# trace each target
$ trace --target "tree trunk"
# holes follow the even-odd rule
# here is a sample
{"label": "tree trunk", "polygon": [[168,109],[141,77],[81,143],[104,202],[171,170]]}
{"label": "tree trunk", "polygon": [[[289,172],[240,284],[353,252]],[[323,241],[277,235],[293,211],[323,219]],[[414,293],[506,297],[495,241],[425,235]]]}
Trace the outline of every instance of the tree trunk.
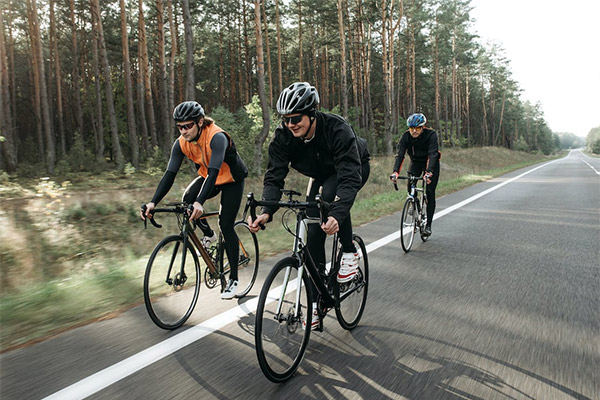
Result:
{"label": "tree trunk", "polygon": [[40,104],[42,117],[40,123],[42,123],[46,147],[46,166],[49,174],[53,174],[56,161],[56,154],[52,127],[53,125],[50,115],[50,110],[46,80],[43,52],[38,21],[36,0],[27,0],[27,4],[29,11],[29,16],[31,23],[31,37],[34,47],[35,55],[38,61],[37,65],[39,81]]}
{"label": "tree trunk", "polygon": [[326,108],[329,108],[329,84],[327,62],[327,47],[326,45],[321,48],[320,67],[320,79],[322,90],[319,92],[321,105]]}
{"label": "tree trunk", "polygon": [[164,154],[169,154],[174,138],[174,129],[171,123],[169,104],[169,99],[167,85],[166,58],[165,51],[164,11],[163,4],[164,0],[156,0],[158,44],[158,70],[159,76],[158,80],[161,102],[160,106],[162,131],[164,135],[163,140],[163,148]]}
{"label": "tree trunk", "polygon": [[488,140],[489,140],[489,136],[487,120],[487,111],[485,101],[485,90],[484,86],[483,77],[482,76],[481,83],[481,90],[482,110],[483,114],[482,123],[482,131],[483,135],[482,142],[483,145],[489,145]]}
{"label": "tree trunk", "polygon": [[275,1],[276,21],[277,44],[278,62],[278,91],[280,94],[283,90],[282,62],[281,36],[281,23],[280,21],[278,0],[273,0]]}
{"label": "tree trunk", "polygon": [[338,26],[340,38],[340,46],[341,68],[340,72],[341,80],[341,86],[342,114],[345,119],[349,118],[348,117],[348,100],[347,77],[346,48],[345,42],[346,38],[344,25],[344,21],[343,12],[344,4],[342,0],[337,0],[337,4]]}
{"label": "tree trunk", "polygon": [[56,98],[59,130],[60,146],[61,155],[65,155],[66,151],[64,119],[62,92],[62,80],[61,67],[60,54],[58,50],[58,39],[56,31],[56,24],[54,12],[54,0],[50,0],[49,4],[50,6],[50,38],[53,57],[50,59],[54,59],[55,75],[54,79],[56,83]]}
{"label": "tree trunk", "polygon": [[[439,73],[439,56],[438,37],[436,36],[434,43],[434,101],[435,115],[436,125],[435,125],[437,132],[441,133],[441,125],[440,118],[441,114],[440,109],[440,96]],[[441,142],[441,135],[438,135],[438,138]]]}
{"label": "tree trunk", "polygon": [[395,0],[391,0],[388,6],[387,0],[381,0],[381,7],[382,27],[381,32],[382,54],[382,59],[384,91],[384,143],[386,155],[391,155],[393,151],[392,137],[396,128],[394,113],[393,95],[394,89],[394,34],[400,23],[402,18],[402,0],[398,0],[399,5],[398,18],[394,24],[394,16]]}
{"label": "tree trunk", "polygon": [[[359,96],[359,81],[358,77],[360,73],[356,60],[358,57],[358,47],[354,35],[355,34],[349,14],[346,14],[349,28],[348,30],[350,47],[349,53],[350,61],[350,67],[352,90],[353,100],[353,104],[354,112],[358,114],[359,108],[358,100]],[[346,0],[344,0],[345,9],[349,9],[348,4]],[[359,117],[357,114],[357,118]]]}
{"label": "tree trunk", "polygon": [[472,141],[471,137],[470,120],[470,89],[469,82],[470,78],[469,69],[468,67],[466,71],[465,88],[465,117],[467,140],[467,146],[471,147],[472,145],[471,141]]}
{"label": "tree trunk", "polygon": [[[450,135],[452,146],[454,146],[453,137],[455,136],[457,117],[456,119],[457,109],[456,99],[457,95],[457,78],[456,73],[457,65],[456,58],[455,37],[453,31],[452,42],[452,62],[451,85],[451,105],[452,109],[451,118],[451,122]],[[459,138],[456,136],[457,140]]]}
{"label": "tree trunk", "polygon": [[246,77],[245,82],[245,103],[247,104],[252,101],[252,95],[254,92],[252,74],[252,62],[250,52],[249,36],[248,31],[249,30],[248,26],[249,22],[248,21],[247,0],[241,0],[243,5],[242,9],[244,42],[245,68]]}
{"label": "tree trunk", "polygon": [[131,71],[129,48],[127,25],[127,15],[125,5],[125,0],[119,0],[120,9],[121,29],[121,43],[123,56],[125,91],[128,129],[128,133],[130,152],[131,161],[134,167],[138,169],[140,165],[139,160],[139,146],[138,142],[136,118],[134,109],[133,90]]}
{"label": "tree trunk", "polygon": [[185,99],[188,100],[195,100],[195,85],[194,62],[194,50],[193,35],[189,2],[189,0],[182,0],[186,49],[186,70]]}
{"label": "tree trunk", "polygon": [[175,75],[178,52],[178,41],[177,26],[175,23],[173,12],[173,8],[174,6],[172,0],[167,0],[168,17],[169,21],[169,26],[171,41],[171,49],[169,61],[170,66],[169,71],[168,98],[168,109],[170,113],[175,107],[175,95],[174,91],[175,87]]}
{"label": "tree trunk", "polygon": [[298,68],[299,68],[298,79],[299,81],[303,81],[303,44],[302,40],[303,38],[302,33],[303,35],[302,26],[302,0],[298,0],[298,36],[299,42],[298,47],[299,45]]}
{"label": "tree trunk", "polygon": [[261,9],[262,13],[262,18],[264,26],[265,43],[266,47],[267,59],[267,67],[269,83],[269,106],[273,108],[273,78],[271,56],[271,50],[269,34],[266,11],[266,0],[261,0],[262,5]]}
{"label": "tree trunk", "polygon": [[254,141],[255,146],[254,159],[254,170],[257,174],[261,175],[262,157],[262,148],[270,129],[270,125],[269,106],[265,89],[265,76],[264,59],[261,26],[261,19],[260,0],[254,0],[255,24],[256,45],[257,57],[258,89],[262,112],[263,126],[261,131]]}
{"label": "tree trunk", "polygon": [[100,53],[99,53],[105,80],[105,87],[107,108],[108,112],[111,132],[112,153],[116,163],[118,171],[123,171],[124,167],[124,159],[119,140],[119,134],[114,103],[112,82],[111,81],[111,74],[105,43],[102,23],[100,15],[99,0],[91,0],[92,8],[91,6],[92,17],[95,18],[96,30]]}
{"label": "tree trunk", "polygon": [[81,90],[81,81],[78,62],[79,56],[79,52],[77,36],[77,27],[75,19],[75,15],[74,0],[70,0],[70,11],[71,33],[71,41],[73,61],[72,81],[73,89],[72,87],[73,99],[73,106],[75,113],[76,126],[75,132],[79,133],[84,140],[83,133],[83,114],[82,103],[80,94]]}
{"label": "tree trunk", "polygon": [[145,106],[145,112],[147,119],[147,126],[150,136],[150,143],[152,147],[159,146],[159,143],[157,137],[152,90],[148,52],[147,40],[145,22],[143,11],[143,0],[138,1],[139,16],[138,20],[139,38],[138,48],[141,55],[139,61],[139,72],[142,78],[145,101],[139,105],[141,106]]}
{"label": "tree trunk", "polygon": [[[505,107],[506,91],[502,90],[503,95],[502,96],[502,101],[500,117],[498,129],[498,135],[502,134],[503,141],[502,146],[506,146],[506,142],[504,132],[502,128],[503,128],[503,119]],[[493,144],[496,145],[496,143]]]}
{"label": "tree trunk", "polygon": [[103,123],[102,92],[100,80],[100,73],[98,49],[98,44],[97,40],[92,40],[91,44],[92,48],[93,68],[94,73],[93,78],[95,84],[96,104],[96,110],[97,118],[94,122],[95,129],[95,149],[96,161],[99,165],[104,163],[104,136]]}
{"label": "tree trunk", "polygon": [[3,10],[0,6],[0,136],[4,136],[0,143],[0,168],[4,168],[9,174],[17,170],[17,158],[15,142],[16,136],[16,131],[12,116],[9,83],[8,60],[4,32]]}

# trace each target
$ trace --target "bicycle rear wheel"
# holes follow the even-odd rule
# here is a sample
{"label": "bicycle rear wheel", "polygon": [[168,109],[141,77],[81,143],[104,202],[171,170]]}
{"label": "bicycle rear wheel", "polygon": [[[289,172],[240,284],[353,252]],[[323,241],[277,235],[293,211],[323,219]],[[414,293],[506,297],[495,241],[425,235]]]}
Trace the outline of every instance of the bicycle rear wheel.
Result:
{"label": "bicycle rear wheel", "polygon": [[[147,264],[144,280],[144,297],[146,308],[151,318],[156,325],[164,329],[173,330],[183,325],[192,313],[198,298],[200,286],[200,266],[193,246],[189,243],[184,251],[183,237],[179,235],[173,235],[165,238],[156,246]],[[185,250],[185,264],[182,271],[182,261]]]}
{"label": "bicycle rear wheel", "polygon": [[[334,285],[334,296],[339,300],[335,310],[338,321],[344,329],[351,330],[357,326],[362,316],[366,303],[367,298],[369,274],[368,265],[368,258],[366,248],[361,237],[355,234],[353,236],[353,242],[357,250],[359,257],[358,264],[359,268],[358,272],[351,281],[342,284],[338,283],[336,278]],[[339,264],[340,259],[336,260]]]}
{"label": "bicycle rear wheel", "polygon": [[303,358],[310,335],[310,319],[306,330],[306,321],[312,314],[312,296],[308,285],[309,279],[305,270],[302,279],[302,285],[298,294],[298,260],[293,257],[287,257],[278,262],[273,268],[267,277],[260,294],[256,313],[255,334],[255,347],[260,367],[267,378],[276,383],[284,382],[294,374]]}
{"label": "bicycle rear wheel", "polygon": [[234,226],[234,229],[238,237],[239,243],[238,279],[238,291],[234,297],[239,298],[244,297],[251,289],[256,279],[259,263],[259,252],[258,241],[255,234],[250,231],[246,222],[242,221],[238,221]]}
{"label": "bicycle rear wheel", "polygon": [[403,250],[406,252],[410,251],[413,243],[416,227],[417,214],[418,212],[414,199],[409,197],[404,204],[402,212],[400,229],[401,243]]}

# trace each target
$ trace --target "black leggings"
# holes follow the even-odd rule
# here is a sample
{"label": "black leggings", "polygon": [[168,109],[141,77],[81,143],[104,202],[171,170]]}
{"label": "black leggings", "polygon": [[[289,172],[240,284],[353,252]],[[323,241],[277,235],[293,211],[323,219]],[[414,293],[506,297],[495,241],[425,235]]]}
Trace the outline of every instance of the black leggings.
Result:
{"label": "black leggings", "polygon": [[[326,233],[321,228],[319,224],[309,224],[307,235],[307,247],[312,257],[318,268],[324,268],[326,259],[325,248]],[[337,186],[337,174],[333,174],[323,180],[314,180],[308,192],[307,201],[314,201],[316,195],[320,192],[324,201],[328,202],[332,202],[335,198]],[[343,251],[349,253],[355,253],[357,250],[354,245],[352,239],[352,229],[351,214],[349,213],[340,225],[338,235]],[[369,163],[363,163],[361,169],[362,180],[360,188],[362,188],[369,177],[370,171],[370,167]],[[308,210],[308,216],[318,217],[318,210]]]}
{"label": "black leggings", "polygon": [[[215,186],[208,198],[212,198],[221,192],[219,222],[219,226],[224,238],[227,257],[230,263],[230,279],[238,280],[238,269],[239,251],[238,238],[233,227],[240,207],[244,189],[244,180],[241,181]],[[184,193],[183,199],[186,203],[191,204],[195,201],[204,182],[204,178],[200,176],[189,184]],[[215,233],[210,227],[206,219],[197,220],[199,227],[206,236],[211,236]]]}
{"label": "black leggings", "polygon": [[[433,176],[431,178],[431,183],[428,184],[426,192],[427,196],[427,226],[431,227],[436,206],[436,202],[435,193],[437,185],[439,180],[440,172],[440,166],[439,162],[438,162],[433,172]],[[426,169],[426,162],[412,162],[408,171],[408,173],[416,176],[420,176]]]}

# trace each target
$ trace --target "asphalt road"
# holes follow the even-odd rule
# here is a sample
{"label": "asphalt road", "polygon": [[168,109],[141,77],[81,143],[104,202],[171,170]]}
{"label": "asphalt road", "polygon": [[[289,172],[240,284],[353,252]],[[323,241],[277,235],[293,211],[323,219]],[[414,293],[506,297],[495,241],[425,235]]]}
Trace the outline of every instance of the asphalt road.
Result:
{"label": "asphalt road", "polygon": [[[423,244],[417,237],[411,253],[403,254],[398,238],[398,213],[356,228],[369,245],[370,287],[366,310],[359,326],[349,333],[339,326],[332,311],[325,320],[324,332],[313,334],[299,372],[286,384],[274,385],[263,376],[256,359],[253,334],[255,305],[261,278],[276,260],[264,260],[259,280],[247,298],[239,301],[220,301],[217,290],[202,288],[200,302],[186,327],[171,333],[155,327],[141,305],[115,318],[80,327],[30,347],[0,354],[0,399],[127,399],[388,399],[600,399],[600,185],[600,159],[591,159],[576,151],[567,158],[517,171],[439,199],[432,239]],[[404,197],[399,194],[398,210]]]}

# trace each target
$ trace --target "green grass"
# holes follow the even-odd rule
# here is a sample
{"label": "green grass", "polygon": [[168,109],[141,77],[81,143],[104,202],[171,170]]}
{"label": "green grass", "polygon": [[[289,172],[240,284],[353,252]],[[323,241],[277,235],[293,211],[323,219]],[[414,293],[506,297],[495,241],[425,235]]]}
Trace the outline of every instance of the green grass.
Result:
{"label": "green grass", "polygon": [[[149,226],[145,231],[137,213],[140,204],[149,200],[160,177],[137,173],[115,179],[114,174],[98,175],[72,175],[52,180],[15,180],[20,184],[4,181],[0,184],[0,222],[3,226],[0,235],[0,352],[99,318],[104,318],[143,301],[142,282],[147,258],[158,241],[168,234],[176,232],[175,221],[163,214],[159,222],[165,226],[161,230]],[[437,191],[438,197],[516,169],[552,158],[494,148],[445,150],[442,157],[441,176]],[[371,177],[359,194],[352,211],[355,226],[400,210],[402,194],[394,191],[388,178],[393,164],[393,157],[376,157],[371,161]],[[280,223],[283,212],[278,212],[266,230],[258,233],[261,258],[289,250],[293,240]],[[192,176],[181,172],[172,190],[163,203],[177,200]],[[285,186],[304,193],[308,179],[296,173],[290,173]],[[253,178],[246,181],[245,192],[253,191],[259,199],[262,192],[261,178]],[[218,208],[218,199],[211,199],[204,208],[211,210]],[[9,199],[16,193],[28,198]],[[210,222],[216,228],[216,218]],[[1,190],[6,185],[11,190]]]}

